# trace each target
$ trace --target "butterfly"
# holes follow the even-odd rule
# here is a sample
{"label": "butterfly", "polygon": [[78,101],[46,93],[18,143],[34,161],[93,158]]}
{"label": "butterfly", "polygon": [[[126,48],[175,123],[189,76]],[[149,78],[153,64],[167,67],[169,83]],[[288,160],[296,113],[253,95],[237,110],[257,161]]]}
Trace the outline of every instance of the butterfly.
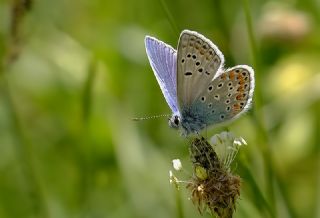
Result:
{"label": "butterfly", "polygon": [[170,127],[182,129],[183,135],[188,135],[194,133],[198,133],[205,128],[232,121],[249,109],[251,104],[254,90],[254,71],[250,66],[244,65],[240,65],[224,70],[224,56],[217,46],[204,36],[194,31],[185,30],[180,34],[177,51],[169,45],[153,37],[145,36],[145,42],[146,52],[151,66],[167,103],[172,111],[172,115],[168,122]]}

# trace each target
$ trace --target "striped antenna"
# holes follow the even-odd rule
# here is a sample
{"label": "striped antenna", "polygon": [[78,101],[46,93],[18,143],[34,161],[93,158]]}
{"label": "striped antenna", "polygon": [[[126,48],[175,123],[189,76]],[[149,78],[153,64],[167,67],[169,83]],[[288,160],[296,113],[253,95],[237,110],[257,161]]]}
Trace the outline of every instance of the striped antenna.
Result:
{"label": "striped antenna", "polygon": [[162,115],[157,115],[145,117],[137,118],[132,118],[133,121],[140,121],[145,120],[158,118],[163,117],[169,117],[172,115],[164,114]]}

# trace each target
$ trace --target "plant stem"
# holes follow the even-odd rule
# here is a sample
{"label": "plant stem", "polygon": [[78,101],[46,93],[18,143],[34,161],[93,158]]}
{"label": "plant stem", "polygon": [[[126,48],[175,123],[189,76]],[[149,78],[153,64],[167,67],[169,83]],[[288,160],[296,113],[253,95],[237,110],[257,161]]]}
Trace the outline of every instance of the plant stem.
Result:
{"label": "plant stem", "polygon": [[176,203],[177,211],[177,218],[184,218],[183,208],[182,206],[182,202],[180,190],[179,191],[176,187],[175,190]]}
{"label": "plant stem", "polygon": [[15,144],[16,145],[15,149],[17,156],[18,161],[19,161],[23,176],[26,180],[27,185],[29,189],[27,194],[30,198],[31,206],[32,213],[34,217],[44,218],[49,217],[49,214],[46,201],[35,169],[35,164],[33,150],[33,146],[27,137],[24,131],[21,120],[19,116],[17,108],[11,91],[10,86],[9,79],[4,71],[1,76],[2,89],[4,93],[7,103],[11,117],[12,123],[12,129],[16,139]]}
{"label": "plant stem", "polygon": [[93,184],[92,177],[93,179],[93,165],[92,160],[93,152],[92,147],[90,144],[90,118],[92,106],[92,95],[94,80],[96,76],[96,66],[97,64],[94,56],[89,64],[87,77],[85,81],[82,96],[81,102],[82,106],[82,128],[80,129],[80,133],[79,137],[81,140],[79,143],[78,162],[81,172],[81,180],[80,182],[82,187],[80,195],[80,206],[83,211],[83,217],[87,217],[90,216],[91,210],[91,198],[90,194],[91,192],[91,188]]}
{"label": "plant stem", "polygon": [[261,79],[260,78],[261,74],[259,64],[259,57],[257,45],[254,34],[253,27],[252,19],[248,0],[242,0],[242,4],[245,15],[248,34],[251,51],[252,62],[256,73],[255,74],[256,85],[255,92],[255,105],[253,113],[253,119],[258,129],[257,133],[259,134],[259,142],[264,158],[267,180],[267,188],[266,192],[268,195],[271,208],[273,214],[275,214],[275,207],[274,184],[276,177],[274,172],[275,168],[273,166],[272,155],[271,150],[272,152],[272,147],[270,146],[270,142],[268,134],[263,122],[260,117],[264,117],[258,115],[258,109],[261,108],[263,97],[262,93],[260,88],[262,83],[260,83]]}
{"label": "plant stem", "polygon": [[175,33],[175,34],[179,35],[179,29],[174,19],[174,18],[170,12],[170,11],[165,1],[166,0],[160,0],[161,5],[165,13],[172,28]]}

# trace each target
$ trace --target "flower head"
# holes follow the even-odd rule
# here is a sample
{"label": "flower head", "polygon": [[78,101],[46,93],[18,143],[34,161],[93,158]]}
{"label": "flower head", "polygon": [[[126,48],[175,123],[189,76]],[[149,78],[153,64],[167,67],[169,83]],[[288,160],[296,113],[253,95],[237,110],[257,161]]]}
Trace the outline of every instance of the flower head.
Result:
{"label": "flower head", "polygon": [[[232,133],[222,132],[222,133],[214,136],[211,140],[213,142],[212,146],[205,138],[197,138],[193,139],[190,148],[190,154],[194,170],[194,174],[187,187],[191,192],[191,198],[193,202],[197,207],[200,213],[204,213],[207,209],[217,216],[222,218],[227,217],[231,217],[235,209],[235,203],[240,195],[240,188],[241,180],[239,176],[231,174],[230,166],[235,157],[240,146],[246,143],[242,138],[235,138]],[[216,149],[220,152],[214,150]]]}
{"label": "flower head", "polygon": [[[223,132],[216,135],[211,138],[211,145],[204,137],[192,139],[189,150],[191,159],[193,166],[193,173],[187,181],[178,180],[173,174],[171,170],[169,173],[170,179],[170,183],[175,185],[178,190],[181,183],[187,183],[187,188],[191,193],[191,200],[197,207],[201,214],[208,210],[213,214],[220,218],[232,217],[234,211],[236,206],[236,201],[240,195],[240,189],[241,181],[240,177],[231,173],[230,167],[232,162],[233,162],[240,147],[247,144],[242,137],[235,137],[231,132]],[[174,159],[172,162],[174,170],[181,171],[182,169],[182,165],[179,159]]]}

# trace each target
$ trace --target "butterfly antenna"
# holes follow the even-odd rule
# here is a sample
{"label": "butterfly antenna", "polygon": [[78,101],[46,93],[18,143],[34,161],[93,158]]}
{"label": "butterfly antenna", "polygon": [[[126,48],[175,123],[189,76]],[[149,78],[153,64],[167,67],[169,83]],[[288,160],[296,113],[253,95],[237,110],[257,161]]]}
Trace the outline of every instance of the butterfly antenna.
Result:
{"label": "butterfly antenna", "polygon": [[132,118],[133,121],[139,121],[151,119],[154,119],[162,117],[169,117],[172,115],[165,114],[163,115],[157,115],[145,117],[137,118]]}

